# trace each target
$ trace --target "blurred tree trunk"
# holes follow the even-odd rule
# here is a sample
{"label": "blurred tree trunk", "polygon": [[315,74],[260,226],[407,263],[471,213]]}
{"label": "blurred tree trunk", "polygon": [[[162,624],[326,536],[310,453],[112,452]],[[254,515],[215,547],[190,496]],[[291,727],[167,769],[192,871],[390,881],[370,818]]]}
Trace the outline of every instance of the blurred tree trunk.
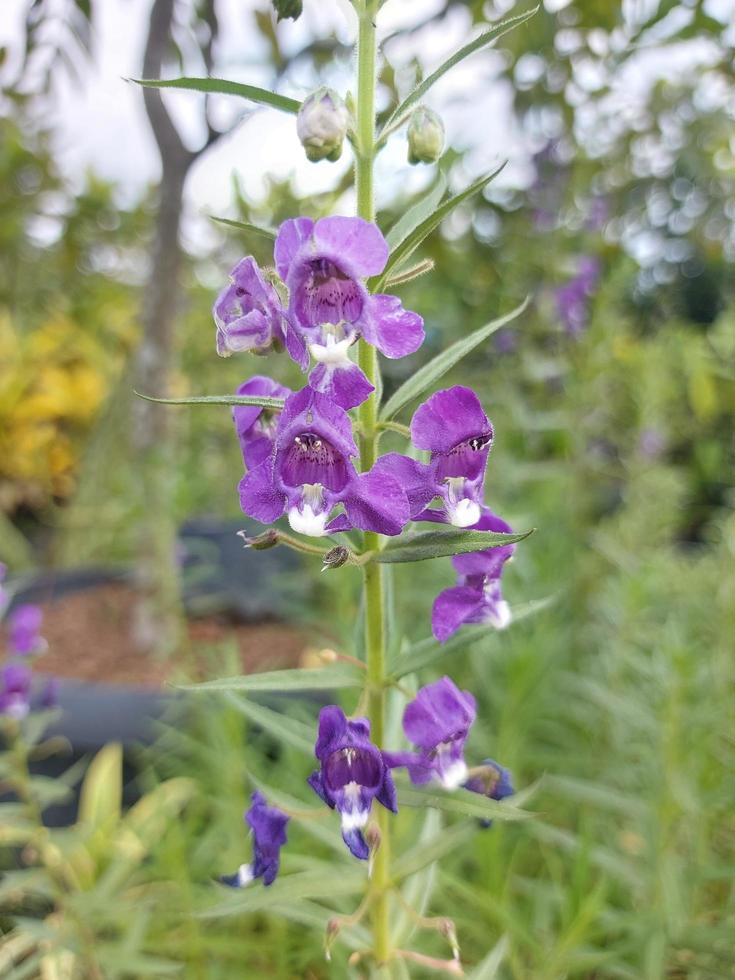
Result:
{"label": "blurred tree trunk", "polygon": [[[184,623],[177,556],[177,522],[173,503],[176,483],[176,463],[174,418],[169,407],[138,399],[135,409],[133,440],[140,469],[143,516],[140,557],[145,593],[140,607],[137,627],[139,645],[165,657],[184,643]],[[186,148],[157,90],[144,88],[145,107],[160,155],[162,171],[150,268],[141,309],[142,336],[135,364],[136,387],[139,392],[164,397],[168,394],[176,354],[175,329],[180,309],[181,289],[179,279],[182,255],[179,242],[180,222],[185,181],[192,163],[221,135],[208,125],[208,141],[196,152]],[[173,44],[172,33],[175,0],[153,0],[143,64],[143,78],[159,78]],[[212,45],[218,32],[213,0],[209,0],[202,15],[210,30],[203,52],[207,68],[211,68]]]}

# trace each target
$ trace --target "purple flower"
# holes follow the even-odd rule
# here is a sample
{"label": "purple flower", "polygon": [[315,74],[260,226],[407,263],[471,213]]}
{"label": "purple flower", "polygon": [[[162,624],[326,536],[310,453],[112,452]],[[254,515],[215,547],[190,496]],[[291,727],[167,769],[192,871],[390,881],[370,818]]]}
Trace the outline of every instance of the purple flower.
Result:
{"label": "purple flower", "polygon": [[[278,413],[258,406],[237,405],[232,407],[232,415],[240,444],[244,462],[247,468],[252,469],[264,461],[271,454],[277,423]],[[277,398],[285,398],[292,393],[291,390],[265,376],[254,376],[237,388],[237,395],[258,395]]]}
{"label": "purple flower", "polygon": [[294,329],[303,339],[304,347],[300,353],[296,341],[288,347],[292,357],[306,369],[310,352],[317,364],[308,381],[314,389],[328,395],[340,406],[347,409],[362,403],[374,389],[361,370],[349,357],[349,349],[361,336],[389,358],[399,358],[416,351],[424,339],[423,320],[417,313],[404,310],[398,298],[390,295],[369,295],[363,278],[381,273],[388,259],[389,247],[377,226],[360,218],[333,216],[314,222],[308,218],[288,219],[279,228],[274,254],[277,270],[289,289],[289,319]]}
{"label": "purple flower", "polygon": [[[510,624],[511,611],[501,592],[501,577],[505,563],[511,558],[515,550],[515,545],[511,544],[453,557],[452,562],[458,574],[458,585],[443,591],[435,599],[432,610],[432,630],[437,640],[443,643],[465,623],[484,623],[501,630]],[[482,516],[474,527],[479,530],[509,533],[513,530],[500,518],[495,515],[487,508],[483,508]]]}
{"label": "purple flower", "polygon": [[445,676],[439,680],[420,689],[414,700],[407,705],[403,718],[403,729],[406,736],[420,751],[416,753],[386,753],[385,759],[391,767],[407,766],[411,781],[417,785],[435,779],[448,789],[455,789],[464,783],[467,777],[467,769],[463,753],[465,741],[476,716],[476,701],[469,691],[460,691],[449,677]]}
{"label": "purple flower", "polygon": [[[318,536],[354,527],[389,535],[398,535],[409,519],[409,503],[396,478],[380,470],[358,475],[351,460],[357,453],[349,415],[325,396],[308,387],[287,398],[277,426],[271,453],[263,462],[248,472],[239,485],[241,507],[245,514],[263,523],[272,523],[285,513],[293,530],[311,536]],[[340,503],[346,512],[328,524],[332,512]]]}
{"label": "purple flower", "polygon": [[[496,801],[500,801],[514,794],[515,790],[512,783],[512,775],[510,771],[492,759],[485,759],[481,766],[475,768],[471,777],[463,786],[473,792],[478,793]],[[486,828],[492,827],[492,820],[480,820],[481,825]]]}
{"label": "purple flower", "polygon": [[585,256],[580,261],[577,274],[565,284],[554,291],[558,315],[567,333],[571,336],[576,337],[580,335],[587,326],[589,299],[596,289],[600,273],[600,264],[596,257],[590,256]]}
{"label": "purple flower", "polygon": [[10,663],[5,665],[0,673],[0,714],[18,720],[24,719],[28,715],[30,708],[30,696],[32,673],[29,667],[22,663]]}
{"label": "purple flower", "polygon": [[248,256],[239,261],[230,274],[231,281],[218,296],[213,307],[213,314],[217,330],[216,336],[217,354],[225,357],[238,352],[247,351],[257,354],[267,353],[273,347],[280,349],[286,345],[285,331],[287,326],[284,310],[274,287],[266,281],[254,258]]}
{"label": "purple flower", "polygon": [[264,886],[272,884],[279,872],[280,848],[287,843],[286,826],[291,818],[279,809],[268,806],[264,797],[260,792],[256,791],[251,796],[252,805],[243,817],[253,833],[253,861],[249,864],[242,864],[234,874],[221,876],[219,881],[231,887],[244,887],[252,881],[262,877]]}
{"label": "purple flower", "polygon": [[319,716],[319,729],[314,752],[321,766],[308,778],[308,783],[329,807],[338,810],[341,816],[342,836],[352,854],[359,859],[368,859],[369,849],[362,832],[367,823],[374,798],[393,813],[397,812],[396,792],[389,769],[380,750],[370,740],[370,722],[365,718],[348,720],[339,706],[331,705],[321,709]]}
{"label": "purple flower", "polygon": [[44,646],[44,642],[39,633],[43,615],[40,607],[30,604],[24,604],[17,607],[11,614],[9,618],[9,646],[12,653],[23,656],[29,655],[40,652]]}

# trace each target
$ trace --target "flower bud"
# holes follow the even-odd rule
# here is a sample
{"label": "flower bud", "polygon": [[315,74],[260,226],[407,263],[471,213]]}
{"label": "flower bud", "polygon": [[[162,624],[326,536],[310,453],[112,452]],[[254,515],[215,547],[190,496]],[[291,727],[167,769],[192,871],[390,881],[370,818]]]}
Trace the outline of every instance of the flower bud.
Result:
{"label": "flower bud", "polygon": [[426,106],[419,106],[412,114],[407,130],[408,140],[408,160],[410,164],[435,162],[441,156],[444,146],[445,135],[442,121],[438,114]]}
{"label": "flower bud", "polygon": [[251,548],[254,550],[266,550],[276,546],[279,542],[279,537],[278,532],[274,529],[268,529],[268,530],[254,537],[249,537],[244,530],[236,533],[243,539],[245,548]]}
{"label": "flower bud", "polygon": [[341,155],[343,142],[349,125],[349,113],[344,102],[337,93],[327,87],[321,87],[304,101],[297,115],[297,131],[299,139],[304,147],[308,159],[313,162],[323,160],[336,161]]}
{"label": "flower bud", "polygon": [[342,546],[335,546],[324,554],[322,559],[323,563],[322,567],[322,571],[334,569],[338,568],[345,564],[350,559],[350,553],[348,549]]}
{"label": "flower bud", "polygon": [[303,7],[302,0],[273,0],[273,6],[277,14],[277,20],[288,19],[296,20],[301,15]]}

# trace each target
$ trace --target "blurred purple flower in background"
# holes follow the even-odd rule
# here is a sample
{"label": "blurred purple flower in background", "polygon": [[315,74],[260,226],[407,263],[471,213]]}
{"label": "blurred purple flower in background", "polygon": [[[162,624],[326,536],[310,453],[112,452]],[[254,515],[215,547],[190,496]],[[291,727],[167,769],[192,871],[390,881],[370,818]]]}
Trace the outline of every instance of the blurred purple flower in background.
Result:
{"label": "blurred purple flower in background", "polygon": [[370,740],[370,722],[365,718],[347,719],[342,709],[334,704],[321,709],[315,754],[321,765],[308,779],[309,785],[330,808],[337,809],[341,816],[342,836],[352,854],[359,859],[368,859],[369,849],[362,832],[367,823],[374,798],[391,812],[397,812],[396,792],[391,775],[383,754]]}
{"label": "blurred purple flower in background", "polygon": [[666,448],[666,439],[663,433],[659,430],[652,427],[648,427],[641,432],[638,443],[638,450],[641,456],[649,461],[653,461],[659,458],[664,452]]}
{"label": "blurred purple flower in background", "polygon": [[589,318],[589,300],[597,287],[601,270],[599,260],[593,256],[585,256],[579,261],[577,274],[565,284],[554,291],[557,313],[567,333],[573,337],[578,337],[586,329]]}
{"label": "blurred purple flower in background", "polygon": [[272,884],[279,871],[281,847],[287,843],[286,826],[291,818],[277,808],[268,806],[265,797],[257,791],[251,795],[252,805],[243,817],[253,833],[253,861],[249,864],[243,864],[234,874],[221,876],[219,881],[231,887],[244,887],[252,881],[261,877],[265,886]]}
{"label": "blurred purple flower in background", "polygon": [[407,739],[421,751],[417,752],[386,753],[385,758],[391,767],[407,767],[411,781],[417,785],[434,779],[447,789],[455,789],[467,779],[467,768],[464,758],[464,745],[476,715],[476,701],[469,691],[460,691],[447,675],[439,680],[420,689],[415,698],[406,706],[403,717],[403,729]]}
{"label": "blurred purple flower in background", "polygon": [[40,635],[40,628],[43,617],[40,607],[30,604],[23,604],[14,609],[8,619],[8,640],[11,654],[26,656],[39,653],[45,648],[45,642]]}
{"label": "blurred purple flower in background", "polygon": [[6,664],[0,673],[0,714],[20,721],[27,716],[30,710],[30,700],[32,672],[28,664],[15,662]]}

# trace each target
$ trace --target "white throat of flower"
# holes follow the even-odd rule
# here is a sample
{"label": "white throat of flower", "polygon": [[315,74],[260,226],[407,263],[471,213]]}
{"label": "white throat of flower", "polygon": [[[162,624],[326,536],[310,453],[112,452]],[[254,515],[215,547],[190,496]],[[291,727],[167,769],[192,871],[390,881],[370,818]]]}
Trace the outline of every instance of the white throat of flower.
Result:
{"label": "white throat of flower", "polygon": [[237,877],[237,886],[241,888],[245,887],[254,880],[254,876],[252,866],[251,864],[243,864],[238,868]]}
{"label": "white throat of flower", "polygon": [[504,600],[492,602],[485,615],[485,621],[500,631],[510,625],[512,618],[512,614],[509,604]]}
{"label": "white throat of flower", "polygon": [[355,338],[353,332],[346,335],[342,325],[324,324],[321,328],[323,344],[313,343],[309,345],[310,355],[319,363],[323,363],[328,368],[333,370],[337,368],[348,366],[352,364],[348,355],[348,351]]}
{"label": "white throat of flower", "polygon": [[291,507],[288,512],[288,520],[291,527],[295,532],[310,536],[319,537],[324,535],[329,513],[324,507],[323,484],[303,484],[301,504]]}
{"label": "white throat of flower", "polygon": [[465,477],[446,477],[446,482],[448,489],[445,507],[450,523],[455,526],[463,528],[474,526],[480,519],[481,513],[479,504],[473,500],[464,496]]}
{"label": "white throat of flower", "polygon": [[341,812],[341,826],[344,831],[363,828],[367,823],[370,811],[359,808],[361,787],[357,782],[352,781],[348,783],[343,787],[343,792],[346,800],[352,804],[352,809],[348,812]]}

